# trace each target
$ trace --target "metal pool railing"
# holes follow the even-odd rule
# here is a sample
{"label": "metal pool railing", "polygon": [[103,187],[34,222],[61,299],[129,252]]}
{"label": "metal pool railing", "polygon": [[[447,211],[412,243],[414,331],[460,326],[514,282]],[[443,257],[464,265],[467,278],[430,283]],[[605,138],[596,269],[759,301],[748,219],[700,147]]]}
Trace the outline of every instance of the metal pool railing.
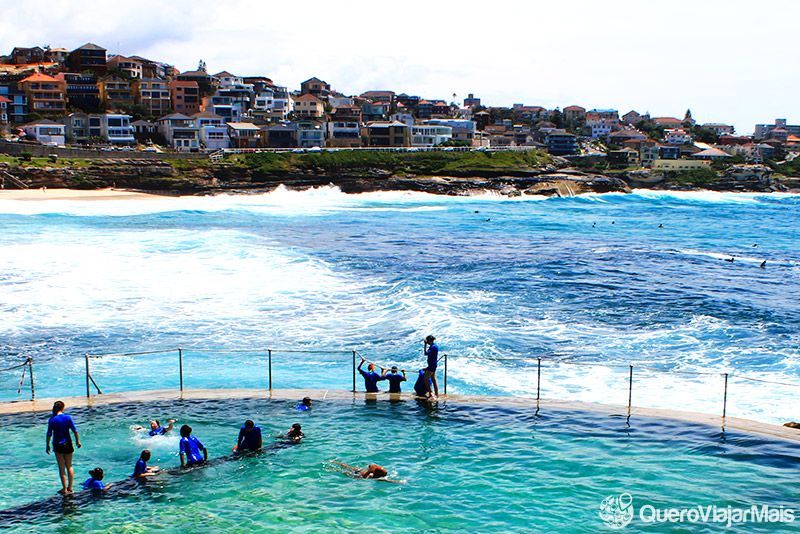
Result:
{"label": "metal pool railing", "polygon": [[[88,399],[93,395],[93,390],[98,394],[104,394],[92,371],[92,361],[113,357],[124,357],[166,354],[174,354],[179,389],[184,392],[186,372],[184,361],[187,353],[235,354],[266,358],[265,368],[254,367],[252,376],[266,378],[268,390],[273,391],[273,364],[278,355],[313,354],[336,356],[333,361],[322,362],[326,365],[351,364],[352,392],[358,391],[358,361],[360,357],[385,369],[392,366],[370,360],[356,349],[318,349],[312,350],[271,348],[235,349],[196,347],[179,347],[151,351],[97,354],[85,353],[85,393]],[[628,416],[634,406],[635,380],[638,371],[660,375],[706,377],[719,377],[719,399],[722,418],[728,416],[729,394],[729,384],[732,380],[800,389],[800,384],[769,380],[730,372],[705,372],[664,369],[655,365],[589,362],[577,361],[556,357],[505,357],[480,360],[484,363],[518,362],[532,371],[535,364],[536,380],[536,400],[542,399],[543,377],[547,386],[548,369],[553,370],[564,365],[588,368],[623,369],[626,376],[626,389]],[[35,399],[35,384],[33,372],[33,358],[29,357],[20,363],[0,370],[0,373],[21,372],[16,392],[21,394],[27,375],[31,400]],[[448,362],[451,357],[464,362],[474,361],[473,357],[442,354],[440,360],[443,371],[443,392],[447,395],[448,383]],[[416,369],[419,363],[410,358],[397,364]],[[550,375],[549,384],[556,383],[561,377]],[[203,366],[207,372],[214,372],[205,361]],[[320,362],[308,362],[315,365]]]}
{"label": "metal pool railing", "polygon": [[[235,349],[191,347],[180,347],[149,351],[118,353],[105,353],[99,354],[85,353],[85,390],[87,398],[92,397],[92,388],[99,394],[104,394],[92,373],[91,360],[114,357],[143,356],[161,354],[176,354],[179,385],[180,391],[184,391],[184,354],[188,352],[196,353],[241,354],[267,356],[267,368],[268,390],[273,391],[273,364],[274,356],[280,354],[313,354],[347,356],[352,366],[352,391],[357,392],[357,380],[358,358],[362,357],[366,361],[387,369],[391,367],[368,359],[357,350],[351,349],[325,349],[313,350],[291,349]],[[443,354],[438,360],[443,363],[444,374],[443,379],[443,392],[447,394],[447,354]]]}
{"label": "metal pool railing", "polygon": [[6,368],[0,369],[0,373],[12,373],[21,369],[21,374],[18,385],[16,389],[18,395],[22,392],[25,382],[26,374],[28,377],[28,385],[30,393],[30,400],[35,400],[35,383],[33,369],[33,357],[27,357],[23,362]]}

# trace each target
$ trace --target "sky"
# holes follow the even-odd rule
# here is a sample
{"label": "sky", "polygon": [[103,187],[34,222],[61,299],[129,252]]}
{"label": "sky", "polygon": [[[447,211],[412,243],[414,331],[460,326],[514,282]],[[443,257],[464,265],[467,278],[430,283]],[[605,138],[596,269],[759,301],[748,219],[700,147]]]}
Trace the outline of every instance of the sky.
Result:
{"label": "sky", "polygon": [[238,75],[265,75],[293,90],[304,80],[317,75],[345,94],[357,94],[369,89],[386,89],[450,101],[474,93],[486,105],[506,106],[517,103],[555,108],[575,104],[590,108],[614,108],[624,113],[632,109],[656,116],[682,116],[689,107],[697,121],[734,123],[739,134],[752,133],[755,123],[771,123],[777,117],[800,123],[800,75],[796,29],[800,14],[800,0],[667,0],[450,1],[442,0],[383,2],[357,0],[284,2],[246,0],[94,1],[73,0],[36,2],[0,0],[0,52],[9,53],[14,46],[46,45],[71,49],[90,41],[122,55],[138,55],[176,65],[181,70],[194,69],[202,58],[211,73],[226,70]]}

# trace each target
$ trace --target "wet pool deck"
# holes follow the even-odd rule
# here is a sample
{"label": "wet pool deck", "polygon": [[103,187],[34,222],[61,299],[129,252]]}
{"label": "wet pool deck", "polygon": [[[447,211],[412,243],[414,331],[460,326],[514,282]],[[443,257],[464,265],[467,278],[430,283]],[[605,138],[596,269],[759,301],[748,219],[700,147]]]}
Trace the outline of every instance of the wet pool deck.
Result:
{"label": "wet pool deck", "polygon": [[[33,401],[0,402],[0,416],[25,413],[48,412],[56,400],[63,400],[68,407],[76,408],[93,407],[112,404],[163,401],[195,400],[258,399],[281,401],[298,401],[307,395],[317,402],[326,400],[355,401],[373,399],[379,401],[401,400],[412,401],[420,398],[410,394],[366,393],[341,390],[307,389],[275,389],[271,391],[263,389],[187,389],[182,392],[174,390],[163,390],[111,393],[86,397],[65,397],[58,399],[37,399]],[[725,430],[734,430],[776,439],[800,443],[800,430],[740,418],[719,416],[686,411],[633,407],[630,414],[632,418],[639,417],[674,420],[700,424],[722,429],[724,423]],[[534,398],[460,395],[453,394],[439,397],[438,403],[485,403],[532,410],[571,410],[592,412],[608,416],[624,417],[628,415],[626,406],[551,400],[538,400]]]}

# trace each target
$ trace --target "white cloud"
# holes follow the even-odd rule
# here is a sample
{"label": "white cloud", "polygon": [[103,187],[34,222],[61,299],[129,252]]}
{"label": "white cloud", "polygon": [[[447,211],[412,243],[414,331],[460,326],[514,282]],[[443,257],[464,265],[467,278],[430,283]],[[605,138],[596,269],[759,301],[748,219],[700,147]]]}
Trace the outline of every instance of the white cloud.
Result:
{"label": "white cloud", "polygon": [[243,74],[265,74],[293,88],[312,75],[321,77],[346,94],[374,88],[389,88],[439,99],[473,92],[490,105],[508,105],[514,102],[560,107],[575,103],[590,107],[632,108],[658,115],[681,115],[689,106],[699,121],[733,121],[740,132],[751,132],[754,123],[785,117],[800,123],[800,113],[795,95],[800,77],[796,67],[795,27],[800,11],[800,1],[776,0],[755,4],[747,0],[673,0],[665,3],[646,0],[489,2],[408,0],[389,4],[361,1],[279,3],[238,0],[225,2],[201,0],[187,1],[94,2],[58,1],[43,3],[0,1],[0,50],[40,44],[73,48],[90,41],[125,54],[137,54],[173,63],[181,69],[194,68],[201,57],[215,71],[224,69]]}

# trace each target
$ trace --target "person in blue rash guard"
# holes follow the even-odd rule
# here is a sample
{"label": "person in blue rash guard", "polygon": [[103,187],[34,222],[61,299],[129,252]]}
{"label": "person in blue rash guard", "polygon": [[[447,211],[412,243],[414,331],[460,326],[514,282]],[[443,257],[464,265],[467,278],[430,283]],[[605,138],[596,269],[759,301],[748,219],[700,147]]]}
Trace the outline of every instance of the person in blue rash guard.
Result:
{"label": "person in blue rash guard", "polygon": [[398,374],[398,367],[393,365],[390,372],[384,372],[383,379],[389,381],[389,393],[401,393],[401,382],[407,381],[406,372],[403,368],[402,374]]}
{"label": "person in blue rash guard", "polygon": [[[361,368],[366,361],[363,357],[357,369],[364,379],[366,393],[376,393],[380,392],[377,386],[377,382],[385,379],[381,375],[375,372],[375,364],[371,363],[369,364],[366,372]],[[384,370],[382,367],[381,369],[382,373]]]}
{"label": "person in blue rash guard", "polygon": [[150,426],[149,436],[163,435],[173,430],[175,421],[174,419],[169,419],[167,427],[163,427],[158,420],[151,420],[149,424]]}
{"label": "person in blue rash guard", "polygon": [[439,394],[438,387],[438,382],[436,376],[436,370],[438,366],[438,357],[439,349],[435,342],[435,337],[429,334],[424,341],[425,354],[427,358],[427,364],[426,373],[433,387],[433,393],[429,385],[427,392],[428,396],[434,395],[437,398]]}
{"label": "person in blue rash guard", "polygon": [[431,386],[431,382],[430,378],[426,379],[426,369],[420,369],[418,372],[418,377],[414,385],[414,390],[417,396],[421,397],[425,397],[427,396]]}
{"label": "person in blue rash guard", "polygon": [[233,448],[233,453],[242,453],[248,451],[258,451],[262,449],[263,444],[261,428],[255,425],[254,421],[248,419],[241,428],[238,435],[237,444]]}
{"label": "person in blue rash guard", "polygon": [[198,438],[192,435],[192,428],[187,425],[183,425],[180,429],[181,439],[179,443],[179,447],[181,467],[189,467],[202,464],[206,462],[208,458],[208,451]]}
{"label": "person in blue rash guard", "polygon": [[150,467],[147,464],[151,457],[151,452],[146,449],[141,452],[140,457],[135,466],[132,478],[139,480],[146,480],[147,478],[156,474],[159,468],[155,466]]}
{"label": "person in blue rash guard", "polygon": [[104,477],[104,473],[103,468],[97,467],[94,469],[89,471],[90,478],[86,480],[83,484],[83,490],[90,490],[94,492],[100,492],[105,491],[107,487],[102,481]]}
{"label": "person in blue rash guard", "polygon": [[307,411],[311,410],[312,404],[312,399],[309,397],[304,397],[301,402],[296,406],[296,410],[301,411]]}
{"label": "person in blue rash guard", "polygon": [[59,493],[66,495],[72,493],[73,489],[74,474],[72,459],[74,451],[70,431],[74,434],[76,447],[81,448],[81,443],[77,429],[71,417],[63,412],[65,408],[65,403],[59,400],[53,404],[52,415],[48,422],[48,427],[46,435],[46,452],[49,456],[51,449],[51,439],[58,466],[62,487]]}

